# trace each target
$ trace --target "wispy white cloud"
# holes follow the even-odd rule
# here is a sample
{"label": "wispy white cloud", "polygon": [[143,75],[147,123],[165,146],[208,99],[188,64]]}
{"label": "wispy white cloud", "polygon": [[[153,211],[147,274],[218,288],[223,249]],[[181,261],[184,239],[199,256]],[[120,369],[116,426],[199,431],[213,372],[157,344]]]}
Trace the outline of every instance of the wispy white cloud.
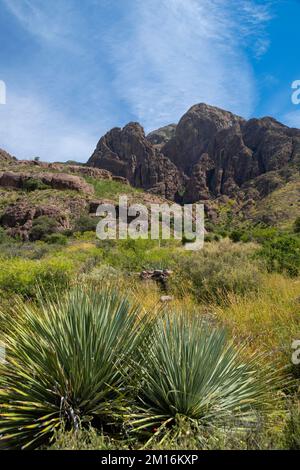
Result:
{"label": "wispy white cloud", "polygon": [[[131,35],[120,34],[111,45],[113,64],[116,73],[115,86],[116,93],[128,104],[133,113],[149,129],[178,119],[187,108],[196,103],[202,101],[228,109],[247,116],[252,113],[256,97],[254,77],[243,47],[253,33],[254,25],[260,25],[268,19],[267,10],[259,8],[253,0],[240,2],[213,0],[154,0],[147,2],[137,0],[132,2]],[[260,54],[266,47],[266,43],[259,43]],[[234,3],[239,12],[235,13]]]}
{"label": "wispy white cloud", "polygon": [[29,159],[39,155],[43,160],[54,161],[62,161],[70,159],[85,162],[87,158],[91,153],[98,136],[94,129],[87,128],[83,125],[77,126],[61,112],[51,108],[50,103],[43,102],[39,97],[29,96],[25,96],[21,93],[15,94],[10,93],[6,105],[0,106],[0,140],[1,146],[19,158]]}
{"label": "wispy white cloud", "polygon": [[23,28],[33,35],[53,46],[63,47],[69,51],[76,51],[81,49],[76,39],[76,31],[80,31],[80,27],[82,23],[81,17],[76,12],[74,0],[62,0],[49,2],[42,0],[2,0],[6,7],[15,17],[19,22]]}
{"label": "wispy white cloud", "polygon": [[[49,76],[45,77],[42,96],[40,91],[35,93],[33,83],[27,96],[11,89],[9,104],[0,109],[0,144],[20,157],[31,157],[39,154],[43,159],[54,160],[74,159],[87,160],[100,136],[109,126],[124,124],[123,116],[138,120],[149,130],[171,122],[176,122],[191,105],[202,101],[228,109],[246,117],[252,114],[257,97],[256,85],[252,69],[245,50],[250,45],[254,45],[254,55],[259,56],[265,52],[268,46],[268,39],[263,28],[270,17],[268,4],[251,0],[125,0],[115,3],[110,0],[90,0],[85,4],[79,0],[62,0],[50,2],[43,0],[1,0],[23,29],[47,47],[44,58]],[[58,81],[60,98],[71,82],[74,95],[73,103],[60,102],[56,97],[56,107],[50,104],[55,100],[52,95],[55,91],[53,84]],[[62,50],[68,63],[67,73],[63,73]],[[103,8],[110,8],[108,20],[102,18]],[[74,118],[74,101],[78,101],[78,112]],[[56,50],[60,55],[59,66],[55,58]],[[48,52],[50,64],[46,61]]]}

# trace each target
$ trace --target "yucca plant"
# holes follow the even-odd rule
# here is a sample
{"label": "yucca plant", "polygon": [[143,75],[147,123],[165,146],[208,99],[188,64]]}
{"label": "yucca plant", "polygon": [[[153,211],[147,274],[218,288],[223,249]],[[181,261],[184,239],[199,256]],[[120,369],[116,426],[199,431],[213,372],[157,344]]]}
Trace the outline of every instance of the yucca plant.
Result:
{"label": "yucca plant", "polygon": [[148,350],[144,349],[144,355],[141,367],[141,385],[139,393],[137,411],[130,421],[134,430],[146,430],[159,433],[161,429],[171,428],[172,424],[187,423],[216,425],[236,419],[240,425],[241,420],[252,417],[257,409],[262,409],[274,391],[275,384],[279,383],[278,372],[273,372],[268,366],[262,366],[257,355],[246,356],[244,346],[235,347],[224,329],[216,329],[205,323],[196,315],[188,317],[178,312],[159,319],[148,345]]}
{"label": "yucca plant", "polygon": [[1,365],[0,392],[0,446],[6,448],[15,447],[22,448],[35,447],[51,437],[54,431],[62,424],[67,427],[77,429],[83,421],[90,421],[94,418],[103,423],[109,418],[117,419],[122,410],[125,386],[130,368],[131,361],[138,361],[137,355],[148,322],[146,317],[141,322],[141,310],[121,294],[109,287],[95,293],[92,289],[81,290],[76,288],[61,299],[41,301],[40,305],[36,307],[20,302],[17,315],[11,320],[6,337],[6,363]]}

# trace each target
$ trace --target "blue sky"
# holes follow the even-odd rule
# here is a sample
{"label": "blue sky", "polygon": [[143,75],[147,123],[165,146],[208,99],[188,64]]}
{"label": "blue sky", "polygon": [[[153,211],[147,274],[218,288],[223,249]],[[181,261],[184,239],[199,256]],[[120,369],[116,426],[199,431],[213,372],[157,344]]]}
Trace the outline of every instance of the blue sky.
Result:
{"label": "blue sky", "polygon": [[125,125],[129,121],[139,121],[149,131],[166,124],[178,121],[191,105],[202,102],[222,107],[248,118],[271,115],[289,125],[300,128],[300,107],[291,103],[291,82],[300,79],[300,1],[292,0],[77,0],[0,0],[0,79],[7,84],[7,104],[0,106],[0,146],[20,158],[30,158],[37,156],[47,161],[87,160],[100,137],[112,127]]}

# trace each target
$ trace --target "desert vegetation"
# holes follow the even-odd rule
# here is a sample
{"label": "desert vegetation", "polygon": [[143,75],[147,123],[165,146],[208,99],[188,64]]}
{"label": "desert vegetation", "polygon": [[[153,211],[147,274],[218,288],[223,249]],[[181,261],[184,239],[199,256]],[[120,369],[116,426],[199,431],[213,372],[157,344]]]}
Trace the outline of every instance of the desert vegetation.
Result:
{"label": "desert vegetation", "polygon": [[[98,241],[87,217],[80,217],[72,233],[48,235],[37,241],[22,242],[1,231],[0,316],[1,337],[6,346],[6,361],[1,364],[0,421],[0,448],[103,449],[266,449],[299,448],[299,366],[291,364],[292,342],[299,337],[300,326],[299,238],[297,231],[281,231],[264,227],[210,227],[211,240],[197,254],[185,251],[180,241],[150,240]],[[173,272],[166,286],[140,280],[139,273],[144,269],[167,269]],[[42,218],[37,227],[47,225],[49,221]],[[168,293],[168,302],[162,301]]]}
{"label": "desert vegetation", "polygon": [[[145,204],[165,202],[161,197],[132,187],[126,181],[100,169],[36,162],[27,164],[13,160],[9,166],[14,171],[5,175],[4,183],[10,185],[0,189],[0,342],[5,345],[5,361],[0,362],[0,449],[299,449],[300,430],[299,365],[292,362],[292,343],[300,338],[300,248],[299,217],[291,209],[288,223],[280,224],[257,220],[256,216],[239,217],[234,199],[226,197],[219,206],[212,206],[213,216],[207,218],[204,248],[196,253],[185,249],[186,240],[131,240],[97,240],[95,231],[97,223],[96,208],[101,201],[116,203],[120,194],[128,195],[128,200]],[[148,273],[169,273],[165,278],[142,276]],[[11,187],[11,179],[19,185]]]}

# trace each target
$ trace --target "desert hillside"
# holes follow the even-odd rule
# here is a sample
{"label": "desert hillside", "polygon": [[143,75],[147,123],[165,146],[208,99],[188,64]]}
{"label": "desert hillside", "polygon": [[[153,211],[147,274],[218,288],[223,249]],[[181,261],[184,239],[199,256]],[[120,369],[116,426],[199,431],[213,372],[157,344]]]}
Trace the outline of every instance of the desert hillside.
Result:
{"label": "desert hillside", "polygon": [[[300,225],[299,130],[286,128],[270,118],[246,121],[230,113],[203,104],[192,108],[179,122],[146,135],[139,124],[129,124],[123,129],[114,129],[101,139],[88,164],[60,163],[20,160],[0,150],[0,332],[5,346],[6,362],[0,361],[0,449],[46,449],[282,449],[299,448],[299,365],[293,360],[298,354],[290,347],[300,331],[299,310],[300,286]],[[119,195],[128,195],[129,202],[146,204],[204,202],[206,210],[204,248],[195,252],[186,250],[187,239],[165,239],[161,233],[158,240],[147,239],[101,240],[96,237],[96,211],[100,202],[118,204]]]}

